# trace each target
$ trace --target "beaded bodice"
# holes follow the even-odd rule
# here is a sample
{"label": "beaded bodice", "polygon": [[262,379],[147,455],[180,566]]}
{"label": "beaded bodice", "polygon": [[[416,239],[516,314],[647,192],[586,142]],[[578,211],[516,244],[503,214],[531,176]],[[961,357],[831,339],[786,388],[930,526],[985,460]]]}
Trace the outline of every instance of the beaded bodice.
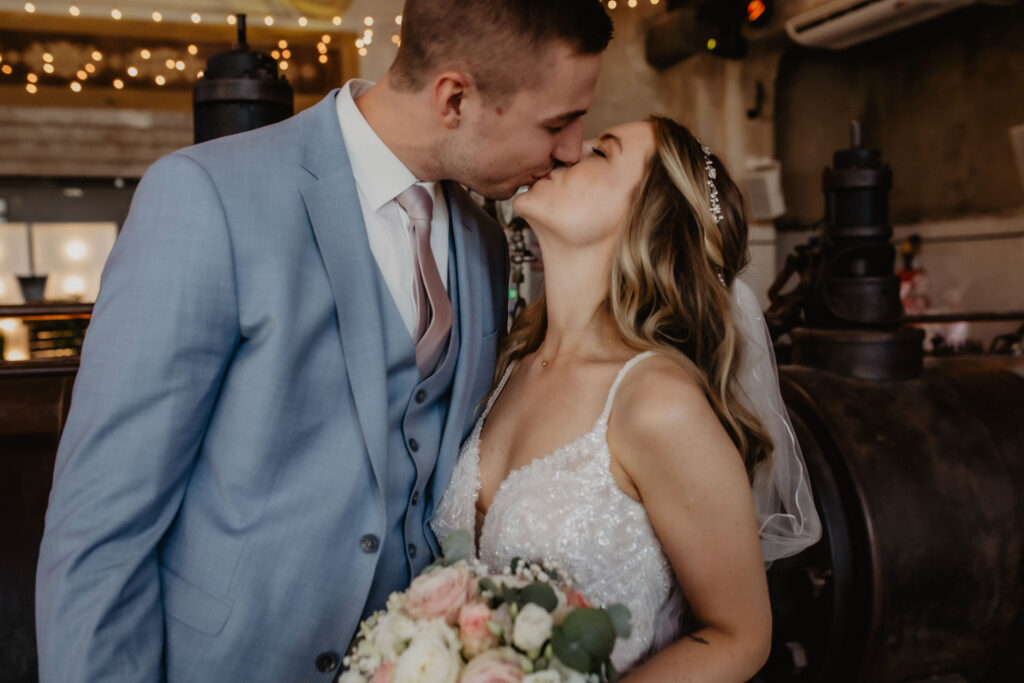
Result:
{"label": "beaded bodice", "polygon": [[[682,613],[682,597],[669,563],[662,550],[643,505],[626,495],[617,485],[610,470],[611,458],[606,439],[607,425],[617,387],[630,369],[651,353],[636,355],[621,369],[610,390],[603,412],[588,433],[510,473],[497,489],[480,531],[478,557],[494,571],[508,565],[514,557],[556,564],[575,579],[576,585],[594,605],[626,604],[631,613],[632,631],[629,639],[617,642],[612,658],[618,671],[627,671],[651,651],[662,647],[677,637]],[[430,526],[441,540],[456,529],[474,530],[479,489],[479,446],[483,424],[513,369],[510,365],[464,446],[450,482]]]}

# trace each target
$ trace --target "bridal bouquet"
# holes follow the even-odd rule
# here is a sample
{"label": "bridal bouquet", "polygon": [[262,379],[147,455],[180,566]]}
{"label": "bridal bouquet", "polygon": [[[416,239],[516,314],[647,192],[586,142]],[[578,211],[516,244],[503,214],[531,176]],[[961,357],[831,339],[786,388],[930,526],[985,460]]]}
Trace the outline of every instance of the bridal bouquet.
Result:
{"label": "bridal bouquet", "polygon": [[629,609],[616,604],[606,609],[592,607],[554,567],[515,560],[500,574],[490,574],[484,565],[472,557],[472,539],[467,531],[454,532],[444,543],[442,558],[416,578],[405,592],[391,594],[385,611],[378,611],[360,625],[360,631],[344,663],[346,669],[338,683],[584,683],[616,680],[618,675],[609,659],[616,639],[629,636]]}

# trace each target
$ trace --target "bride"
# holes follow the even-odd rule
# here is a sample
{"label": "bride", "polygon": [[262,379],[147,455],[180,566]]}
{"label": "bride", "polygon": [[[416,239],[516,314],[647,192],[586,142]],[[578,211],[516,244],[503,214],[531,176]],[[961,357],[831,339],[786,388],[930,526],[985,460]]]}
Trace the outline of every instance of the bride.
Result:
{"label": "bride", "polygon": [[517,319],[500,352],[496,386],[463,451],[450,484],[431,523],[440,540],[459,528],[474,529],[478,556],[495,570],[517,557],[559,564],[594,604],[625,603],[632,615],[632,635],[617,644],[611,660],[632,681],[746,681],[762,667],[771,647],[771,617],[764,563],[797,552],[819,539],[820,528],[800,456],[779,396],[774,361],[756,299],[737,276],[747,260],[747,229],[739,191],[715,157],[682,126],[664,117],[614,127],[588,143],[578,164],[555,170],[515,199],[515,209],[536,232],[545,260],[545,294]]}

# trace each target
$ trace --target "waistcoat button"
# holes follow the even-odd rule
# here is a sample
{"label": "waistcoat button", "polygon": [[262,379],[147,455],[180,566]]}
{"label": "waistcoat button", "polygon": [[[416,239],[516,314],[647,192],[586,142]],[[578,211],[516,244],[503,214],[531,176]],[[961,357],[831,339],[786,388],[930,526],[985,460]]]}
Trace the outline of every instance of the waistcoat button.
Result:
{"label": "waistcoat button", "polygon": [[427,394],[425,390],[418,390],[415,396],[416,403],[421,404],[426,400]]}
{"label": "waistcoat button", "polygon": [[409,544],[408,547],[408,553],[410,557],[414,559],[416,557],[417,553],[417,548],[415,544]]}
{"label": "waistcoat button", "polygon": [[315,663],[318,671],[325,673],[335,670],[338,666],[339,662],[338,656],[333,652],[328,651],[320,653],[317,657]]}

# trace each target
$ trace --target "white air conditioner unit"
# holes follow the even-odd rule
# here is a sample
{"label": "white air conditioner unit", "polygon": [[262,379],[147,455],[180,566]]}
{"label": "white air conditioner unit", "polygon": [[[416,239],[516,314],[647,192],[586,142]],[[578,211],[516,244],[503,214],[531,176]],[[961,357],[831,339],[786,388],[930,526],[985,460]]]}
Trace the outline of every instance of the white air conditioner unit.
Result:
{"label": "white air conditioner unit", "polygon": [[836,0],[786,20],[786,30],[792,40],[801,45],[838,50],[884,35],[973,3],[976,0]]}

